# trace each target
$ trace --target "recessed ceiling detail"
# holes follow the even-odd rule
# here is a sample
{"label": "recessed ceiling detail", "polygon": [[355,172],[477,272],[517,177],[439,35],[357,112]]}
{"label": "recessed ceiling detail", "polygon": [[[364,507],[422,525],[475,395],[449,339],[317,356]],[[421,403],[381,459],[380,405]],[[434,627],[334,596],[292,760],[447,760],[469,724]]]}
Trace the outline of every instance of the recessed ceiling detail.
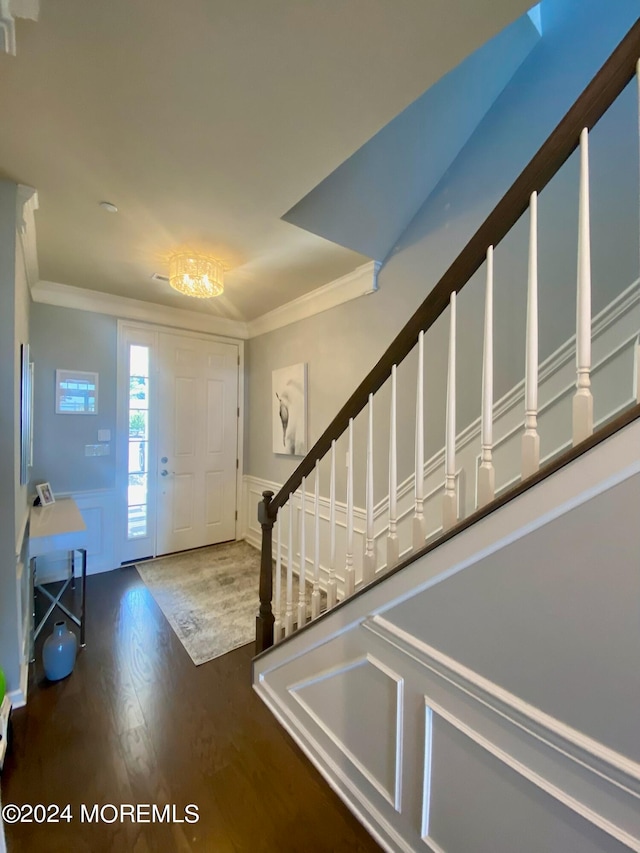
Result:
{"label": "recessed ceiling detail", "polygon": [[[282,215],[461,60],[527,10],[530,0],[402,0],[373,4],[364,0],[324,3],[200,0],[157,0],[153,2],[52,0],[42,4],[38,25],[17,21],[18,55],[0,54],[0,172],[5,179],[37,187],[41,205],[37,215],[39,267],[43,281],[185,310],[185,299],[170,287],[149,287],[151,271],[165,272],[166,253],[176,247],[204,248],[228,264],[222,296],[198,303],[198,312],[246,324],[349,273],[370,259],[361,253],[281,220]],[[18,13],[33,12],[34,0],[0,0],[9,27]],[[117,203],[121,213],[107,220],[98,203],[102,198]]]}
{"label": "recessed ceiling detail", "polygon": [[448,73],[374,136],[284,215],[284,220],[381,262],[386,258],[396,242],[461,151],[497,98],[540,39],[540,30],[530,15],[524,14]]}

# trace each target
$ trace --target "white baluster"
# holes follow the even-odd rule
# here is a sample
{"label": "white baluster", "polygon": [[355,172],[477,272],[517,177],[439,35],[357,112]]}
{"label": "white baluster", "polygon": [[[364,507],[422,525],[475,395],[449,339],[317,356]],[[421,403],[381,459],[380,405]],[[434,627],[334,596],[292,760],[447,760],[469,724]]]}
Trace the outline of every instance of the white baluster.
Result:
{"label": "white baluster", "polygon": [[450,325],[447,390],[446,419],[445,468],[445,486],[443,500],[443,530],[447,531],[457,523],[458,517],[456,478],[456,450],[455,446],[456,440],[456,292],[453,291],[450,298]]}
{"label": "white baluster", "polygon": [[331,609],[335,606],[337,599],[336,562],[336,507],[335,494],[336,478],[335,455],[335,439],[331,444],[331,463],[330,486],[330,516],[329,520],[330,528],[330,550],[329,573],[327,584],[327,609]]}
{"label": "white baluster", "polygon": [[370,582],[375,578],[376,560],[374,533],[374,515],[373,464],[373,394],[369,394],[368,403],[368,423],[366,485],[366,529],[365,548],[363,564],[363,580],[365,584]]}
{"label": "white baluster", "polygon": [[487,249],[487,262],[485,308],[482,386],[481,443],[481,463],[478,473],[477,499],[479,508],[493,500],[495,495],[495,473],[492,459],[493,437],[493,288],[493,245]]}
{"label": "white baluster", "polygon": [[387,570],[392,568],[399,562],[399,542],[397,534],[397,431],[396,427],[397,409],[397,388],[396,365],[393,365],[391,375],[390,431],[389,462],[389,529],[387,539]]}
{"label": "white baluster", "polygon": [[314,566],[313,589],[311,600],[311,618],[315,619],[320,613],[321,598],[319,580],[320,558],[320,516],[319,493],[319,460],[317,460],[315,467],[314,519]]}
{"label": "white baluster", "polygon": [[415,506],[413,522],[412,539],[413,550],[416,551],[425,546],[426,528],[424,513],[424,331],[420,331],[418,341],[418,358],[416,408],[415,459]]}
{"label": "white baluster", "polygon": [[538,279],[537,256],[537,194],[534,190],[530,198],[530,224],[527,313],[525,383],[525,429],[522,439],[522,479],[529,477],[539,469],[540,440],[537,428],[538,396]]}
{"label": "white baluster", "polygon": [[353,561],[354,516],[353,509],[353,419],[349,419],[348,438],[348,461],[347,484],[347,536],[346,553],[345,576],[345,597],[352,595],[355,588],[355,571]]}
{"label": "white baluster", "polygon": [[584,128],[580,138],[580,179],[577,292],[576,345],[577,389],[573,399],[573,441],[574,445],[591,435],[593,431],[593,401],[590,376],[591,362],[591,268],[590,235],[589,166],[588,130]]}
{"label": "white baluster", "polygon": [[288,539],[287,575],[286,592],[285,631],[285,637],[290,635],[293,630],[294,619],[293,606],[293,530],[294,526],[293,509],[293,494],[289,494],[289,516]]}
{"label": "white baluster", "polygon": [[281,521],[277,516],[276,521],[277,531],[276,560],[274,609],[274,644],[278,642],[281,638],[282,632],[281,605],[281,583],[282,561]]}
{"label": "white baluster", "polygon": [[306,521],[305,514],[306,480],[303,476],[301,484],[301,495],[300,499],[301,509],[300,538],[300,560],[297,623],[298,631],[306,622],[306,542],[305,533]]}

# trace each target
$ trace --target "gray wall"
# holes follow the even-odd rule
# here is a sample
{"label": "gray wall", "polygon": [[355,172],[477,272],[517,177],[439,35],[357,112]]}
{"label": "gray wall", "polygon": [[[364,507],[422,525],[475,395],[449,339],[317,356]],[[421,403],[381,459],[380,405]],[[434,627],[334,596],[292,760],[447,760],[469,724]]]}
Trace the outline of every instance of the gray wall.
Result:
{"label": "gray wall", "polygon": [[0,398],[4,402],[0,408],[0,665],[5,672],[8,691],[19,687],[20,650],[18,636],[18,626],[16,576],[16,535],[27,509],[26,487],[19,484],[20,474],[20,345],[28,342],[29,296],[23,269],[16,270],[16,227],[17,185],[7,181],[0,181]]}
{"label": "gray wall", "polygon": [[[117,318],[90,312],[56,307],[37,303],[32,306],[31,320],[32,356],[34,363],[34,463],[31,482],[49,481],[55,493],[115,488],[116,374],[117,348]],[[97,415],[55,414],[55,375],[56,369],[73,369],[99,372],[99,398]],[[111,429],[110,456],[85,457],[85,445],[98,444],[98,429]]]}
{"label": "gray wall", "polygon": [[[639,0],[590,0],[543,3],[544,36],[508,85],[392,251],[380,273],[381,291],[248,342],[246,473],[282,483],[300,461],[272,454],[270,432],[271,370],[303,360],[309,364],[309,447],[320,434],[560,119],[640,13]],[[594,314],[638,277],[637,143],[636,108],[633,87],[629,88],[591,136]],[[577,228],[577,163],[575,155],[540,197],[540,359],[547,356],[574,332]],[[496,252],[495,315],[496,400],[523,377],[528,217],[524,217]],[[479,415],[483,299],[482,270],[459,297],[458,430]],[[448,327],[445,317],[429,333],[426,344],[427,456],[444,444],[444,400]],[[415,361],[409,359],[399,370],[399,479],[409,476],[413,466]],[[376,400],[380,431],[376,431],[376,502],[387,490],[387,397],[384,392]],[[364,452],[364,424],[356,424],[357,446]],[[344,441],[339,460],[340,489],[344,490]],[[362,458],[356,464],[356,484],[362,469]]]}

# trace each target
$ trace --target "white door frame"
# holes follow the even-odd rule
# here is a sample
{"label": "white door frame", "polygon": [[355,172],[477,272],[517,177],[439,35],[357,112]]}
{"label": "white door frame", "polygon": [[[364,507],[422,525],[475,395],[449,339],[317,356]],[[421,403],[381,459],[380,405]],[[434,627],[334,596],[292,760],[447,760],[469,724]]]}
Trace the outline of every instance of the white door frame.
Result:
{"label": "white door frame", "polygon": [[[140,333],[141,345],[146,345],[150,334],[153,340],[151,370],[155,372],[157,364],[158,333],[176,333],[184,336],[238,346],[238,398],[237,443],[236,496],[235,507],[236,518],[235,527],[235,540],[241,539],[242,529],[241,507],[242,503],[244,436],[245,344],[244,340],[177,327],[122,319],[118,319],[117,328],[117,415],[116,438],[116,536],[115,549],[116,565],[121,565],[126,539],[127,502],[125,498],[127,489],[126,466],[128,458],[128,443],[124,440],[128,433],[128,406],[124,403],[129,399],[123,388],[128,388],[127,355],[125,344],[128,333]],[[153,548],[152,556],[156,556],[156,533],[155,528],[157,473],[149,471],[149,509],[154,514]],[[155,449],[158,425],[153,422],[150,426],[150,439],[149,458]],[[152,405],[157,406],[156,380],[154,376],[149,394]]]}

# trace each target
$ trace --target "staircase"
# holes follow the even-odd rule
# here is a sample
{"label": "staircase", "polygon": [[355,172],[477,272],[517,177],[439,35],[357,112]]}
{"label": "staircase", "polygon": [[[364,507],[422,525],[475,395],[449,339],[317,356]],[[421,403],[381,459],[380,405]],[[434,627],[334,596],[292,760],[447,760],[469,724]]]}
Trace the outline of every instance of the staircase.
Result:
{"label": "staircase", "polygon": [[[637,664],[640,645],[640,370],[639,322],[625,335],[627,384],[632,390],[613,411],[594,417],[593,346],[599,320],[591,313],[590,132],[638,72],[640,25],[638,21],[338,414],[277,495],[265,491],[258,513],[263,535],[254,686],[261,697],[352,810],[387,850],[476,851],[564,851],[640,850],[640,669]],[[575,150],[579,150],[578,247],[574,386],[570,409],[570,448],[561,443],[541,453],[539,393],[546,374],[538,359],[538,196]],[[525,213],[528,220],[528,274],[523,411],[516,477],[505,453],[496,453],[495,427],[505,409],[493,395],[493,306],[494,250]],[[484,288],[483,366],[478,458],[461,465],[462,440],[456,429],[457,325],[456,296],[481,270]],[[448,325],[445,444],[438,486],[429,479],[438,466],[424,458],[425,389],[424,338],[443,315]],[[415,366],[415,449],[410,512],[398,510],[408,486],[398,482],[398,395],[401,365],[409,355]],[[374,456],[381,416],[388,445],[388,494],[380,505],[374,504]],[[364,494],[363,554],[355,553],[354,489]],[[336,502],[338,440],[346,445],[346,504]],[[356,435],[365,435],[363,483],[356,483]],[[298,599],[293,601],[293,573],[300,575]],[[465,483],[475,480],[473,506]],[[381,509],[385,512],[384,537],[379,535]]]}

